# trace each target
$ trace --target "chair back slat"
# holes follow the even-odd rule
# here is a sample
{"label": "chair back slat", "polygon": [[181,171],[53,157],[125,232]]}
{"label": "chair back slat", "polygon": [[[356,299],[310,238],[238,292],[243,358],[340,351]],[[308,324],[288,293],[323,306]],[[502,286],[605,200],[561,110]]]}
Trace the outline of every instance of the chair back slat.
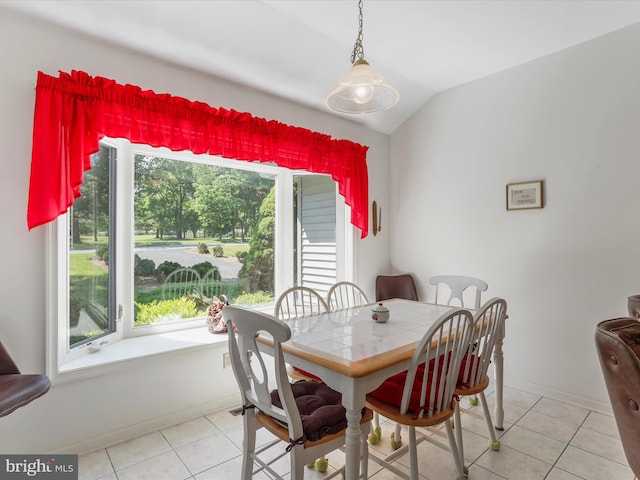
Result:
{"label": "chair back slat", "polygon": [[506,317],[507,311],[506,300],[496,297],[486,302],[474,316],[474,327],[471,338],[470,345],[470,350],[467,355],[461,380],[462,384],[468,388],[472,388],[481,383],[487,375],[488,369],[490,365],[496,340],[501,335]]}
{"label": "chair back slat", "polygon": [[328,305],[320,294],[311,288],[302,286],[296,286],[289,289],[282,293],[278,299],[274,311],[274,316],[279,319],[283,320],[287,320],[325,313],[329,311]]}
{"label": "chair back slat", "polygon": [[331,287],[327,295],[327,305],[331,311],[343,310],[347,308],[363,305],[369,303],[366,295],[360,287],[351,282],[343,281],[335,284]]}
{"label": "chair back slat", "polygon": [[411,365],[407,372],[400,409],[401,414],[406,414],[410,408],[415,409],[415,405],[411,406],[412,396],[415,396],[414,383],[418,372],[422,377],[419,399],[419,407],[416,413],[419,418],[432,415],[443,410],[451,409],[458,375],[462,359],[469,347],[473,322],[473,315],[466,309],[453,309],[440,317],[427,331],[416,349],[412,358]]}

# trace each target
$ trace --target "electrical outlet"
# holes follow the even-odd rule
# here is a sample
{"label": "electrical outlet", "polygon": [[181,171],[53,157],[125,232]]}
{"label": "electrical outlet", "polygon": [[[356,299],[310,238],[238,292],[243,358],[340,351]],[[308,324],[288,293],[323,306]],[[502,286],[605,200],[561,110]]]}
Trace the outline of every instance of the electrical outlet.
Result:
{"label": "electrical outlet", "polygon": [[223,352],[223,369],[225,369],[229,367],[230,365],[230,356],[229,352],[225,352],[224,354]]}

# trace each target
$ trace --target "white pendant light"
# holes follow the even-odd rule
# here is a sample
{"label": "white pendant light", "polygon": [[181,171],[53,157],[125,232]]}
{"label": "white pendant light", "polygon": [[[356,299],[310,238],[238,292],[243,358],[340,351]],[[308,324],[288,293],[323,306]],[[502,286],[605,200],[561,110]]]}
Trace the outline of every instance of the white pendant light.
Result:
{"label": "white pendant light", "polygon": [[326,100],[327,106],[333,110],[344,113],[371,113],[385,110],[396,105],[399,99],[399,94],[397,90],[385,81],[383,77],[374,70],[364,58],[364,52],[362,44],[363,35],[362,28],[363,23],[362,6],[362,0],[359,0],[359,25],[358,36],[351,56],[352,68],[345,76],[341,78],[338,84],[329,94]]}

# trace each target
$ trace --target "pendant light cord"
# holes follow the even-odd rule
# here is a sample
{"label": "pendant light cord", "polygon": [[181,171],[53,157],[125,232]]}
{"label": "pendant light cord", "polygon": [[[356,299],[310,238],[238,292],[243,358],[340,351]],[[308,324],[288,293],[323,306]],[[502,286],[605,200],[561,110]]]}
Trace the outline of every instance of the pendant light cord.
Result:
{"label": "pendant light cord", "polygon": [[351,63],[354,64],[356,59],[360,60],[364,59],[364,51],[362,42],[363,40],[363,1],[359,0],[358,9],[359,7],[359,25],[358,34],[351,57]]}

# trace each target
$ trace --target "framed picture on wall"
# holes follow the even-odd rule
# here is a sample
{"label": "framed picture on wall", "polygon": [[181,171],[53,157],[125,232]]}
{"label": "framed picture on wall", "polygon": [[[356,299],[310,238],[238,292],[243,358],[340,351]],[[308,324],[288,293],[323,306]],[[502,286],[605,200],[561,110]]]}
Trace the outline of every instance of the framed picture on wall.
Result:
{"label": "framed picture on wall", "polygon": [[526,182],[507,184],[506,189],[506,206],[507,210],[538,209],[543,208],[543,181],[533,181],[531,182]]}

